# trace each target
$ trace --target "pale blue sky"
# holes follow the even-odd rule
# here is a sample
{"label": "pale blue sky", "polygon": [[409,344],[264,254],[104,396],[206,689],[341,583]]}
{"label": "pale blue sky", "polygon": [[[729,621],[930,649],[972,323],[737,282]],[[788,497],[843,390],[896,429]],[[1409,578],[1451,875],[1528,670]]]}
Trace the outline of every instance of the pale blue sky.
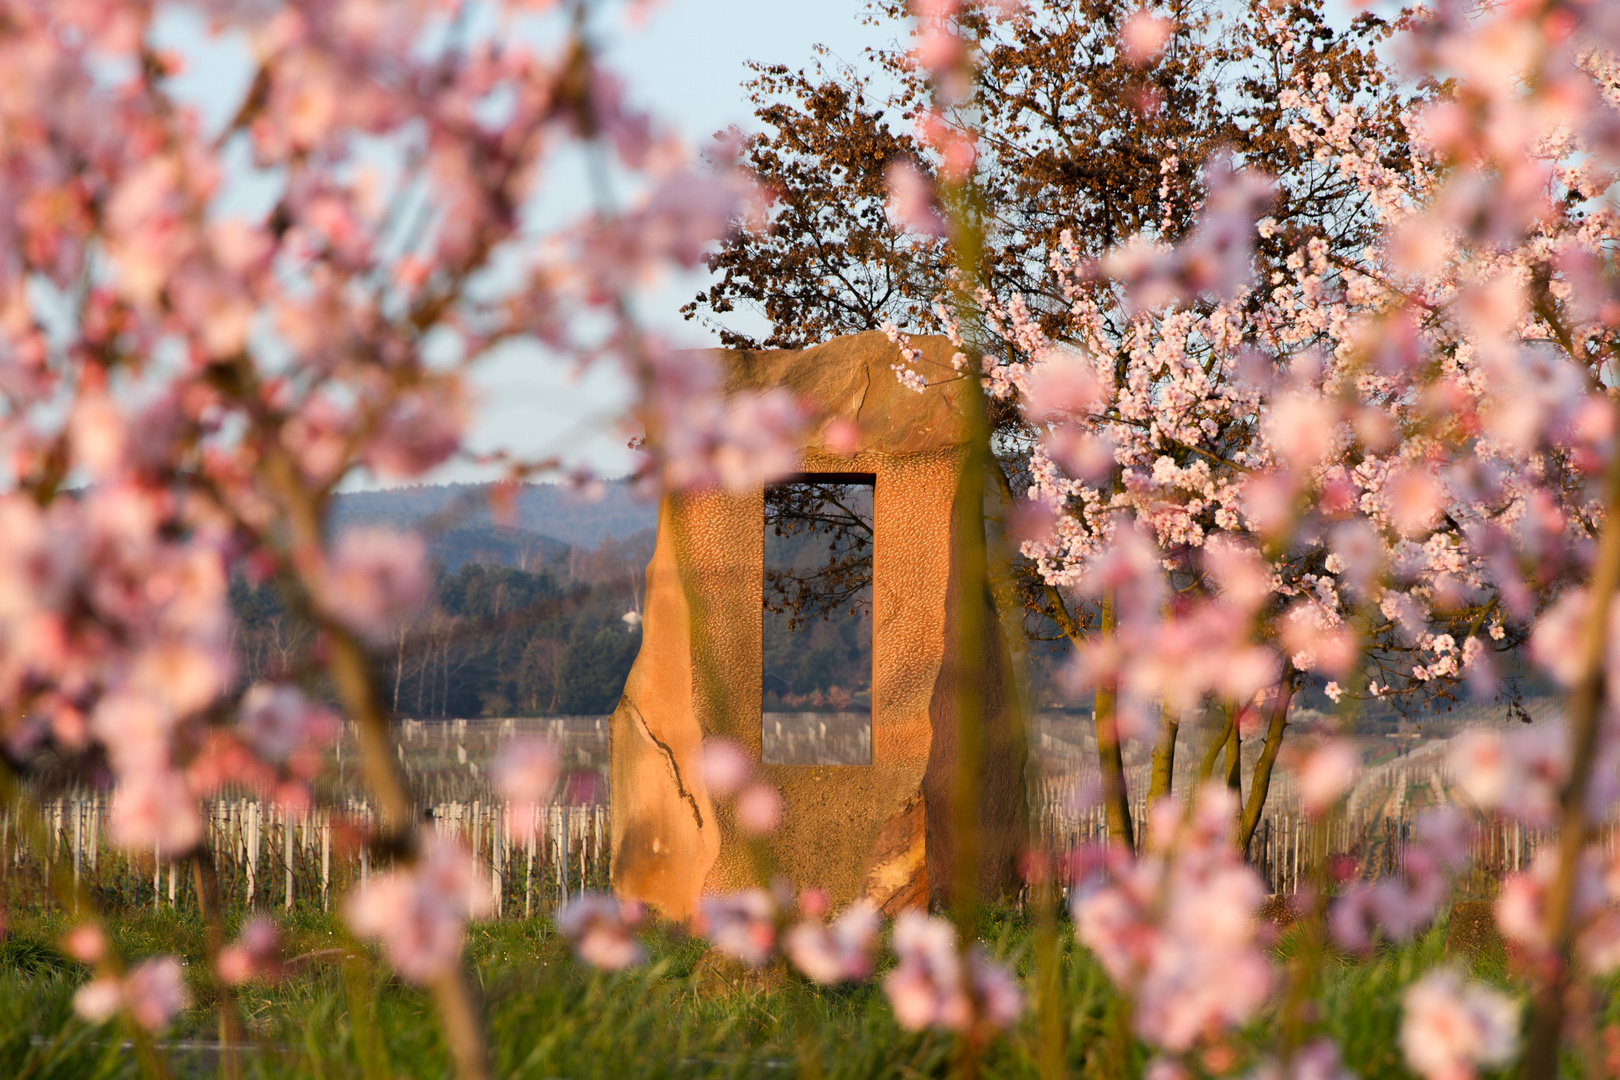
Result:
{"label": "pale blue sky", "polygon": [[[743,88],[749,60],[808,67],[816,44],[826,44],[834,57],[855,62],[865,47],[897,37],[905,27],[876,28],[862,24],[863,0],[817,0],[795,4],[773,0],[661,0],[642,25],[611,26],[624,7],[612,4],[598,35],[612,69],[625,82],[629,98],[679,133],[694,151],[729,124],[755,128]],[[525,456],[560,454],[569,462],[588,465],[604,476],[621,475],[633,464],[624,433],[614,424],[628,398],[624,373],[603,365],[576,378],[570,366],[534,347],[515,346],[487,362],[476,375],[482,404],[469,441],[474,450],[506,449]],[[179,51],[187,60],[177,91],[200,110],[205,127],[219,128],[231,117],[246,90],[253,65],[244,40],[211,36],[199,11],[170,7],[156,31],[161,44]],[[637,311],[646,328],[685,348],[718,344],[699,324],[683,321],[677,310],[701,288],[707,275],[699,271],[670,279],[634,298]],[[568,220],[591,202],[585,164],[579,156],[564,154],[551,164],[535,207],[537,226]],[[229,168],[220,206],[233,214],[262,215],[277,195],[277,182],[253,172],[242,145]],[[451,465],[429,478],[436,481],[482,479],[469,465]]]}
{"label": "pale blue sky", "polygon": [[[749,61],[778,62],[797,67],[811,64],[814,44],[824,44],[838,57],[854,62],[865,47],[895,37],[904,28],[862,26],[863,0],[814,0],[807,2],[759,0],[663,0],[643,27],[627,30],[609,39],[610,66],[627,82],[632,99],[680,130],[693,147],[730,124],[755,128],[742,86]],[[574,383],[562,366],[527,349],[494,362],[481,378],[487,398],[474,446],[506,445],[534,452],[565,452],[609,475],[623,472],[631,463],[622,434],[612,428],[610,417],[626,400],[622,375],[605,367]],[[677,311],[703,284],[703,274],[670,280],[663,288],[639,298],[638,310],[647,323],[681,345],[699,347],[717,344],[698,324],[682,320]],[[466,478],[465,470],[454,470],[454,478]]]}

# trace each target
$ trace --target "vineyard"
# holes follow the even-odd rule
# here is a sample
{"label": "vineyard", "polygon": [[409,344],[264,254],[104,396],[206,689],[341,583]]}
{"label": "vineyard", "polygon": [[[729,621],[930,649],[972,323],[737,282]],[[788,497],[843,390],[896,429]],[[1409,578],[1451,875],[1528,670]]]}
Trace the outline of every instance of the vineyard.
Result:
{"label": "vineyard", "polygon": [[[455,836],[474,853],[487,874],[494,917],[532,916],[583,892],[608,888],[607,717],[566,716],[491,720],[403,720],[398,731],[398,757],[435,832]],[[352,767],[357,747],[351,730],[335,749],[319,789],[321,807],[297,812],[241,792],[215,799],[208,805],[206,846],[220,879],[222,902],[236,909],[330,909],[373,872],[366,836],[374,818]],[[1332,869],[1337,879],[1373,879],[1400,871],[1415,810],[1459,799],[1445,766],[1446,737],[1364,738],[1363,765],[1342,811],[1322,824],[1306,821],[1292,775],[1276,774],[1249,856],[1273,894],[1292,894],[1310,882],[1318,869]],[[106,795],[94,791],[29,792],[44,809],[48,836],[42,848],[21,829],[15,805],[0,814],[0,904],[49,903],[45,879],[54,864],[71,865],[74,879],[109,909],[195,907],[191,870],[159,850],[131,855],[108,843]],[[1105,838],[1104,813],[1084,793],[1095,790],[1095,754],[1086,717],[1047,712],[1032,727],[1033,825],[1049,850],[1060,855]],[[853,764],[870,760],[870,733],[859,713],[784,713],[767,715],[764,731],[765,760],[788,764]],[[515,830],[510,809],[489,785],[488,766],[504,741],[543,734],[561,750],[565,776],[533,829]],[[1471,870],[1459,886],[1464,896],[1490,896],[1502,875],[1523,868],[1551,835],[1493,818],[1476,830]],[[1191,790],[1205,748],[1193,737],[1178,757],[1176,791]],[[1148,748],[1130,743],[1125,758],[1131,791],[1148,790]],[[1478,708],[1452,719],[1446,729],[1507,724],[1499,709]],[[1147,807],[1140,795],[1132,808],[1136,836],[1145,837]],[[1558,724],[1557,710],[1539,703],[1530,710],[1538,723]],[[1602,831],[1606,851],[1616,847],[1616,824],[1610,821]],[[1245,755],[1245,790],[1253,775],[1253,747]]]}

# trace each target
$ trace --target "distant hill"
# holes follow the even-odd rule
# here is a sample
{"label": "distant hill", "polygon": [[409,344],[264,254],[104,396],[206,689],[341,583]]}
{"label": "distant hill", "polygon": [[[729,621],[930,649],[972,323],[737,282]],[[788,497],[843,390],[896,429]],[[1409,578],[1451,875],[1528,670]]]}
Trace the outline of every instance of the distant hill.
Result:
{"label": "distant hill", "polygon": [[[526,556],[551,563],[560,555],[544,541],[559,541],[565,558],[570,544],[593,550],[609,537],[624,541],[656,526],[657,503],[636,499],[625,480],[602,484],[602,497],[592,500],[567,487],[551,484],[525,484],[514,498],[510,521],[497,522],[489,509],[490,484],[428,485],[340,494],[333,507],[332,522],[337,531],[364,525],[424,529],[436,554],[449,566],[471,561],[497,561],[518,567]],[[483,558],[472,558],[472,552],[483,552]]]}
{"label": "distant hill", "polygon": [[504,565],[531,572],[564,566],[570,560],[571,546],[565,542],[527,530],[506,528],[487,523],[483,525],[465,525],[428,533],[427,542],[430,556],[452,574],[468,563]]}

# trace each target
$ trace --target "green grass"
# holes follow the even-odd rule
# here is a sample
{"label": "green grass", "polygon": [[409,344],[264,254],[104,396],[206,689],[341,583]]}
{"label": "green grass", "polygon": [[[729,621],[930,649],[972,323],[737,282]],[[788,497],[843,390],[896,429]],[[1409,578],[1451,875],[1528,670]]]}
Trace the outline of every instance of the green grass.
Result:
{"label": "green grass", "polygon": [[[734,1077],[916,1078],[948,1075],[956,1046],[947,1034],[909,1034],[896,1028],[878,984],[819,990],[782,969],[750,974],[706,956],[704,944],[666,926],[647,934],[651,963],[624,975],[599,975],[579,965],[543,919],[482,924],[470,932],[466,960],[481,990],[497,1076],[505,1078]],[[367,959],[326,958],[304,964],[296,975],[239,990],[237,1006],[256,1045],[246,1058],[245,1076],[259,1078],[442,1078],[449,1069],[428,998]],[[72,1017],[71,996],[89,973],[53,947],[68,922],[59,915],[18,913],[0,950],[0,1076],[33,1080],[134,1077],[141,1070],[119,1024],[93,1028]],[[1411,944],[1363,958],[1333,955],[1322,961],[1322,1030],[1338,1040],[1356,1076],[1405,1079],[1397,1044],[1401,991],[1415,977],[1441,961],[1466,964],[1477,977],[1506,986],[1508,970],[1499,945],[1448,954],[1445,924]],[[1061,1008],[1067,1076],[1137,1077],[1149,1055],[1125,1035],[1127,1015],[1099,969],[1063,932]],[[200,973],[202,928],[193,914],[143,911],[119,919],[112,934],[126,958],[171,951],[187,957],[196,1003],[163,1038],[175,1076],[218,1076],[218,1055],[183,1046],[217,1041],[218,1021]],[[1029,1019],[986,1050],[981,1077],[1037,1077],[1036,1023]],[[1004,912],[987,915],[983,935],[991,950],[1029,972],[1033,929],[1022,915]],[[290,956],[351,944],[335,917],[297,912],[284,922]],[[1216,1065],[1250,1062],[1269,1039],[1269,1017],[1262,1018],[1209,1059]],[[1276,953],[1285,961],[1298,949],[1298,930],[1280,936]]]}

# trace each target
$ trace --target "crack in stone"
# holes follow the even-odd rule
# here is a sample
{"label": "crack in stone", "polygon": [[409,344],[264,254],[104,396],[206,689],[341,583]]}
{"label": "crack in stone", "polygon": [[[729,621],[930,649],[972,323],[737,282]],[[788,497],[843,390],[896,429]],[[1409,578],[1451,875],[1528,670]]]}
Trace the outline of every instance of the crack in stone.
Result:
{"label": "crack in stone", "polygon": [[697,826],[701,830],[703,826],[703,821],[699,807],[693,795],[685,787],[671,747],[653,735],[648,725],[633,702],[626,695],[621,697],[621,703],[627,706],[639,725],[644,735],[665,755],[679,795],[689,803],[692,809]]}

